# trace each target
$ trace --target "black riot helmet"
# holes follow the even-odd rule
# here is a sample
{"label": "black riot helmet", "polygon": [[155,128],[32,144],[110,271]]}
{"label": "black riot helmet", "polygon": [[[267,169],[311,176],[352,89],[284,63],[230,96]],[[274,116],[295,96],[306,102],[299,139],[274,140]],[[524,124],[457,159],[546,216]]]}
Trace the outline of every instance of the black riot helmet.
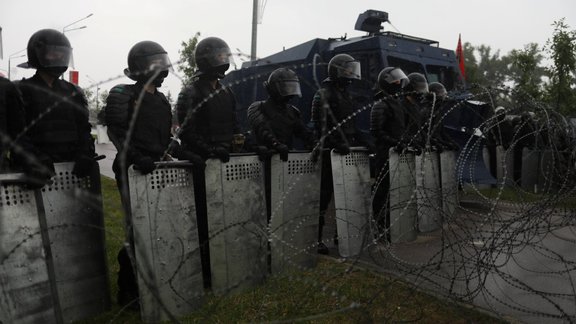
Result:
{"label": "black riot helmet", "polygon": [[209,37],[199,41],[195,49],[194,56],[198,70],[195,75],[197,76],[206,75],[214,76],[218,78],[223,78],[226,71],[229,69],[231,52],[229,46],[222,39],[215,37]]}
{"label": "black riot helmet", "polygon": [[152,41],[141,41],[133,46],[129,51],[127,61],[129,66],[124,71],[125,75],[135,81],[146,82],[151,77],[160,72],[155,79],[153,83],[157,86],[160,86],[163,80],[168,74],[168,72],[171,68],[171,64],[167,54],[163,47],[157,43]]}
{"label": "black riot helmet", "polygon": [[503,122],[506,117],[506,110],[504,107],[500,106],[499,106],[494,110],[494,114],[498,122]]}
{"label": "black riot helmet", "polygon": [[415,72],[408,74],[409,84],[406,86],[405,91],[410,92],[416,92],[417,96],[421,97],[429,92],[427,80],[423,74]]}
{"label": "black riot helmet", "polygon": [[447,91],[443,84],[439,82],[433,82],[428,85],[428,87],[430,92],[435,93],[438,100],[444,100],[447,96]]}
{"label": "black riot helmet", "polygon": [[301,97],[301,93],[299,79],[295,72],[289,69],[285,68],[278,68],[272,72],[269,76],[268,80],[263,83],[267,91],[271,98],[281,101],[285,101],[290,99],[296,96]]}
{"label": "black riot helmet", "polygon": [[29,40],[27,48],[27,52],[28,62],[20,66],[35,68],[39,70],[57,71],[61,74],[64,73],[69,66],[72,55],[72,49],[69,41],[63,33],[53,29],[43,29],[34,33]]}
{"label": "black riot helmet", "polygon": [[360,62],[356,60],[351,56],[347,54],[337,54],[329,61],[328,66],[328,74],[331,80],[335,81],[339,81],[350,82],[353,80],[359,80],[361,77],[361,69]]}
{"label": "black riot helmet", "polygon": [[405,86],[409,84],[409,79],[401,69],[396,67],[386,67],[379,73],[378,78],[378,85],[380,89],[389,95],[393,95],[399,93]]}

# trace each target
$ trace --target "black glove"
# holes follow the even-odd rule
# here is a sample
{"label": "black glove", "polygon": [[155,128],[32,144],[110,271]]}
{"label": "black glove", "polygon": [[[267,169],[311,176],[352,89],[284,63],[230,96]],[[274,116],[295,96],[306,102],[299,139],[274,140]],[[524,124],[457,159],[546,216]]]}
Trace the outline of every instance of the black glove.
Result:
{"label": "black glove", "polygon": [[219,146],[215,147],[210,152],[224,163],[227,163],[230,159],[230,154],[228,150],[223,147]]}
{"label": "black glove", "polygon": [[45,160],[36,165],[30,165],[25,168],[25,172],[27,177],[26,182],[26,187],[32,190],[41,188],[48,184],[52,183],[51,179],[55,174],[53,162],[50,160]]}
{"label": "black glove", "polygon": [[342,155],[346,155],[350,153],[350,149],[348,145],[344,143],[340,143],[334,147],[334,151]]}
{"label": "black glove", "polygon": [[206,166],[205,163],[204,159],[199,155],[187,150],[181,150],[178,152],[178,156],[175,156],[180,160],[186,160],[191,162],[194,166],[203,168]]}
{"label": "black glove", "polygon": [[421,155],[422,153],[422,147],[418,146],[413,146],[407,149],[410,151],[410,152],[415,154],[416,155]]}
{"label": "black glove", "polygon": [[94,167],[97,162],[95,161],[93,157],[89,157],[84,155],[82,155],[77,158],[76,158],[74,167],[72,171],[72,174],[76,175],[77,177],[82,178],[90,175],[90,174]]}
{"label": "black glove", "polygon": [[270,152],[266,146],[256,146],[255,145],[254,150],[258,156],[260,161],[264,161],[270,156]]}
{"label": "black glove", "polygon": [[397,153],[402,154],[406,149],[406,147],[404,143],[402,142],[398,142],[394,148],[394,149]]}
{"label": "black glove", "polygon": [[442,144],[438,143],[436,143],[436,144],[432,146],[432,151],[434,151],[438,153],[442,153],[445,149],[445,148]]}
{"label": "black glove", "polygon": [[458,151],[460,148],[456,143],[452,142],[447,142],[448,145],[447,145],[450,150]]}
{"label": "black glove", "polygon": [[317,163],[322,152],[322,150],[318,147],[312,151],[311,154],[310,159],[313,163]]}
{"label": "black glove", "polygon": [[135,168],[145,175],[150,173],[154,171],[156,167],[153,159],[147,156],[146,156],[139,158],[134,162]]}
{"label": "black glove", "polygon": [[289,147],[284,144],[280,143],[276,143],[274,146],[274,149],[279,153],[281,161],[287,161],[288,159]]}

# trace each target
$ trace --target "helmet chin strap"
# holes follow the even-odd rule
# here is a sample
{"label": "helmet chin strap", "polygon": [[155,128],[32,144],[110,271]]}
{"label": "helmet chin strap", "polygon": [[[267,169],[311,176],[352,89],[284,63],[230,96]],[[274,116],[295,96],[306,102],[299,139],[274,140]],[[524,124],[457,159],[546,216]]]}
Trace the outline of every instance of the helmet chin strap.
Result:
{"label": "helmet chin strap", "polygon": [[59,78],[68,68],[69,67],[41,67],[43,68],[39,68],[38,70],[54,78],[55,79]]}

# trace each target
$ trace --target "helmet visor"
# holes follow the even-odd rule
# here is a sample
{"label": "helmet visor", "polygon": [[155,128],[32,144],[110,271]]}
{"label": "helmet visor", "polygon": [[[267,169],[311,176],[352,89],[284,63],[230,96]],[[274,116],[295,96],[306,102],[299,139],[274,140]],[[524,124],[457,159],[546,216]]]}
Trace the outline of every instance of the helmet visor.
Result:
{"label": "helmet visor", "polygon": [[404,72],[400,69],[398,68],[394,68],[396,69],[391,70],[388,75],[386,79],[386,80],[388,83],[392,83],[397,81],[408,80],[408,78]]}
{"label": "helmet visor", "polygon": [[38,62],[41,67],[69,67],[71,62],[72,52],[72,48],[65,46],[46,45],[36,48],[36,55],[38,59]]}
{"label": "helmet visor", "polygon": [[222,66],[223,65],[230,64],[230,59],[231,53],[229,48],[227,47],[222,47],[224,48],[219,48],[215,49],[213,55],[207,56],[206,58],[208,62],[209,66],[214,67]]}
{"label": "helmet visor", "polygon": [[278,82],[276,85],[279,95],[283,97],[290,96],[297,96],[301,97],[301,92],[300,85],[298,81],[281,81],[283,82]]}
{"label": "helmet visor", "polygon": [[361,77],[361,67],[360,62],[356,61],[350,61],[342,64],[342,66],[337,68],[337,77],[339,78],[356,79],[360,79]]}
{"label": "helmet visor", "polygon": [[142,66],[138,69],[145,73],[149,72],[164,71],[168,71],[168,70],[172,71],[172,66],[168,56],[166,53],[160,53],[158,54],[150,55],[141,58],[141,62]]}
{"label": "helmet visor", "polygon": [[419,93],[423,93],[424,94],[429,92],[428,85],[426,82],[416,82],[414,85],[414,87],[415,91]]}

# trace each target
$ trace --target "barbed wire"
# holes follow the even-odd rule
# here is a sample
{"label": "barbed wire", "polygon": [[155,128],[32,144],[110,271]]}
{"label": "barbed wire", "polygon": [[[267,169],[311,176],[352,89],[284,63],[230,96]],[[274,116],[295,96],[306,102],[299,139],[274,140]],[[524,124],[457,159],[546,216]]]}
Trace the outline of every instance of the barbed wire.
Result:
{"label": "barbed wire", "polygon": [[[390,294],[384,289],[374,291],[370,299],[352,301],[347,292],[333,288],[332,283],[358,269],[371,269],[393,276],[393,280],[408,283],[415,291],[425,291],[450,301],[472,303],[502,317],[508,316],[529,322],[547,321],[576,322],[576,288],[573,277],[576,273],[576,259],[573,252],[576,242],[575,149],[566,118],[544,104],[525,96],[516,112],[518,116],[499,116],[494,114],[497,92],[513,90],[475,87],[466,99],[455,99],[447,106],[441,106],[436,97],[432,98],[432,110],[438,114],[435,120],[432,113],[407,145],[414,146],[417,137],[424,136],[427,144],[413,166],[407,167],[412,179],[421,178],[405,195],[398,216],[383,227],[376,224],[371,214],[390,215],[395,202],[388,195],[381,211],[371,211],[376,189],[406,165],[386,163],[381,170],[374,170],[368,186],[368,194],[366,210],[356,210],[334,206],[327,214],[327,229],[337,234],[339,245],[332,244],[332,236],[321,242],[332,246],[330,256],[345,262],[345,269],[336,273],[326,271],[321,282],[296,274],[289,274],[282,278],[290,282],[300,282],[338,302],[339,307],[320,313],[287,319],[266,317],[267,301],[260,301],[252,321],[272,322],[321,320],[335,314],[361,310],[369,321],[372,316],[367,309],[380,296]],[[285,204],[297,202],[303,194],[301,183],[317,178],[322,157],[321,153],[314,172],[298,171],[289,175],[268,220],[265,209],[245,219],[232,220],[209,234],[210,243],[234,234],[249,236],[261,250],[259,262],[264,265],[268,262],[268,243],[278,247],[279,258],[289,267],[301,272],[309,268],[299,258],[315,259],[319,242],[313,240],[303,245],[297,236],[317,220],[317,214],[309,213],[290,219],[284,219]],[[443,178],[442,153],[430,146],[435,129],[442,128],[454,112],[474,109],[467,106],[470,99],[482,103],[481,121],[473,129],[457,130],[462,145],[452,171],[455,192],[450,192],[457,205],[451,209],[444,206],[448,201],[446,194],[436,189]],[[182,303],[197,307],[201,301],[213,293],[202,289],[196,292],[182,291],[178,279],[192,263],[198,265],[200,244],[188,246],[180,241],[180,248],[171,250],[172,258],[180,260],[162,280]],[[109,229],[80,223],[59,224],[28,232],[10,246],[0,240],[0,273],[8,271],[11,260],[26,250],[26,246],[46,233],[74,231],[80,228],[100,231],[118,241],[125,240]],[[154,262],[149,251],[137,246],[128,252],[133,263],[138,265],[139,278],[171,322],[180,320],[165,303],[154,273]],[[421,219],[432,218],[437,226],[433,231],[423,232],[414,227],[415,240],[390,243],[391,232],[411,215]],[[522,185],[522,175],[506,169],[506,158],[522,158],[522,152],[537,155],[536,185],[531,188]],[[377,101],[372,100],[341,120],[330,114],[334,127],[325,130],[312,151],[324,150],[324,139],[333,135],[344,137],[342,127],[373,107]],[[318,89],[322,85],[315,72],[327,64],[315,61],[311,63],[285,66],[302,75],[301,82],[307,87]],[[487,163],[482,159],[486,149],[500,152],[502,175],[489,173],[491,183],[481,184],[478,174]],[[239,79],[216,91],[190,110],[175,137],[179,137],[195,110],[222,91],[235,91],[236,87],[266,77],[268,72]],[[228,283],[220,295],[254,286],[271,275],[267,273],[248,273]],[[67,199],[79,200],[91,209],[101,207],[101,196],[78,188],[65,193]],[[0,312],[10,314],[14,312],[9,282],[0,274]],[[134,210],[146,207],[150,215],[165,215],[167,210],[159,210],[162,191],[169,187],[158,187],[160,194],[153,199],[130,207]],[[182,217],[194,216],[194,210],[174,207],[170,218],[153,220],[170,224],[176,232]],[[359,253],[342,259],[337,253],[347,239],[360,242]],[[129,147],[141,99],[137,102],[124,145]],[[2,131],[0,139],[10,147],[19,148],[18,144]],[[350,177],[362,178],[365,171],[353,164]],[[361,227],[351,223],[349,217],[365,217]],[[319,302],[310,297],[301,296],[300,305]],[[245,194],[247,199],[263,199],[262,192]],[[312,67],[315,80],[306,80],[304,71]],[[355,227],[354,233],[337,233],[343,226]],[[19,185],[3,183],[1,188],[6,193]],[[414,159],[414,153],[402,152],[396,158]],[[423,320],[425,305],[421,305],[418,316],[410,320]],[[378,318],[393,321],[395,310]],[[524,112],[535,112],[534,119],[521,119]],[[37,118],[42,118],[59,107],[55,104]],[[310,163],[314,154],[307,154],[300,163]],[[97,83],[95,86],[120,78],[116,76]],[[425,161],[439,159],[439,167]],[[512,132],[508,129],[510,120],[516,123]],[[109,320],[115,322],[123,308]],[[127,164],[126,156],[121,156],[120,163]],[[35,125],[36,119],[19,136]],[[191,190],[192,183],[181,186]],[[136,242],[150,238],[135,237]],[[67,98],[61,99],[68,104],[74,104]],[[511,138],[504,138],[505,132],[511,133]],[[239,114],[248,107],[240,107]],[[27,159],[36,159],[31,153]],[[256,176],[262,181],[263,173]]]}

